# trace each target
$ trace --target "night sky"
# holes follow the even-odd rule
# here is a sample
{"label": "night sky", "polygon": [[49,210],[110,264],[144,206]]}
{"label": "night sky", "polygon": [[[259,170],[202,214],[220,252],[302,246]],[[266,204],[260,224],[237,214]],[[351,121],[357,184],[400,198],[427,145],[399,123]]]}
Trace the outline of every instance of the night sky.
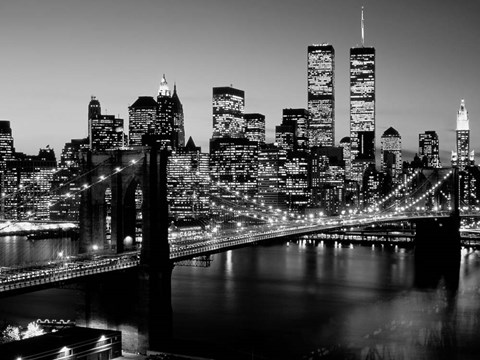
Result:
{"label": "night sky", "polygon": [[360,8],[365,5],[366,45],[375,47],[377,56],[377,115],[377,148],[383,131],[392,125],[402,135],[404,158],[410,159],[417,150],[419,133],[430,129],[439,133],[442,163],[450,166],[450,152],[454,147],[456,116],[461,98],[465,98],[470,117],[471,147],[475,148],[480,136],[478,121],[480,110],[480,40],[480,0],[415,0],[389,1],[299,0],[295,1],[261,0],[234,1],[222,0],[80,0],[3,0],[0,4],[0,119],[11,120],[16,150],[32,154],[48,144],[54,147],[58,157],[65,142],[87,136],[87,108],[91,95],[96,95],[101,103],[103,112],[128,119],[128,107],[141,95],[155,96],[163,73],[171,86],[176,82],[179,96],[184,106],[186,131],[206,153],[212,132],[211,87],[231,85],[246,91],[246,112],[260,112],[267,116],[267,141],[273,141],[274,126],[280,124],[283,107],[306,107],[306,46],[315,43],[331,43],[336,50],[336,143],[349,134],[349,48],[360,43]]}

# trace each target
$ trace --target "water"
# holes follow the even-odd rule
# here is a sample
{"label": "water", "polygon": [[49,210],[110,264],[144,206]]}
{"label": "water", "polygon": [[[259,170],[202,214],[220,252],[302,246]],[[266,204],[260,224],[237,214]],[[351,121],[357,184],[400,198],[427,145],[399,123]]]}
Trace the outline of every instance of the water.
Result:
{"label": "water", "polygon": [[45,261],[56,260],[62,257],[76,254],[78,251],[78,241],[73,241],[68,237],[50,239],[34,240],[29,240],[24,236],[0,236],[0,267],[10,267],[15,265],[40,263]]}
{"label": "water", "polygon": [[[290,242],[250,247],[215,255],[211,267],[206,268],[178,266],[174,268],[172,280],[172,300],[175,338],[189,344],[193,341],[214,349],[228,349],[247,358],[298,359],[328,351],[339,358],[417,359],[477,359],[479,353],[478,334],[480,330],[480,253],[462,253],[458,287],[443,278],[418,285],[413,251],[399,248],[375,247],[334,248],[301,242]],[[53,289],[0,300],[0,319],[20,323],[44,317],[59,318],[83,317],[78,306],[86,296],[78,296],[79,289]],[[105,321],[110,326],[118,326],[122,316],[120,312],[115,320]],[[111,295],[109,301],[122,297]]]}

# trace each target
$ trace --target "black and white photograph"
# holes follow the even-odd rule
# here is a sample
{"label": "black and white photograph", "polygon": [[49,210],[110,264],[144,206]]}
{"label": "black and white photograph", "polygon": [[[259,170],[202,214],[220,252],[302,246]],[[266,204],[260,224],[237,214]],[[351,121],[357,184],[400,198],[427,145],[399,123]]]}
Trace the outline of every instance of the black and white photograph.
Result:
{"label": "black and white photograph", "polygon": [[480,359],[480,1],[469,0],[0,0],[0,353],[0,360],[411,360]]}

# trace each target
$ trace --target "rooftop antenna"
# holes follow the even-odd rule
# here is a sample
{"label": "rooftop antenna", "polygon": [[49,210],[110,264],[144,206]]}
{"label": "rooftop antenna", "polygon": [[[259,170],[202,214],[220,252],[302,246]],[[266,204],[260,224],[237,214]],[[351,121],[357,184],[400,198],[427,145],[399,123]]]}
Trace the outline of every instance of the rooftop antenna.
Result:
{"label": "rooftop antenna", "polygon": [[361,31],[362,43],[362,47],[364,47],[364,19],[363,12],[364,8],[362,5],[361,16]]}

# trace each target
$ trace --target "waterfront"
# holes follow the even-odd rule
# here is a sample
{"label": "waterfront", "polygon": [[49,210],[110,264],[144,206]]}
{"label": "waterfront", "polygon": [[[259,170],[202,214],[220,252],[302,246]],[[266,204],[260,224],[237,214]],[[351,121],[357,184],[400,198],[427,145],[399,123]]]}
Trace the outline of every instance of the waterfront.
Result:
{"label": "waterfront", "polygon": [[[206,344],[207,348],[229,350],[249,358],[297,359],[319,349],[326,349],[345,355],[352,354],[363,360],[370,352],[392,359],[476,358],[479,348],[476,342],[480,326],[480,261],[477,252],[462,255],[458,288],[444,280],[417,287],[413,251],[399,247],[323,246],[319,243],[302,241],[249,247],[215,255],[210,267],[175,266],[172,278],[172,296],[174,337],[186,343]],[[83,318],[85,296],[79,296],[79,289],[73,287],[69,289],[52,289],[0,300],[0,319],[23,325],[38,318]],[[129,283],[124,283],[124,295],[113,294],[103,300],[110,304],[116,317],[103,323],[118,325],[122,322],[121,304],[130,302]]]}

